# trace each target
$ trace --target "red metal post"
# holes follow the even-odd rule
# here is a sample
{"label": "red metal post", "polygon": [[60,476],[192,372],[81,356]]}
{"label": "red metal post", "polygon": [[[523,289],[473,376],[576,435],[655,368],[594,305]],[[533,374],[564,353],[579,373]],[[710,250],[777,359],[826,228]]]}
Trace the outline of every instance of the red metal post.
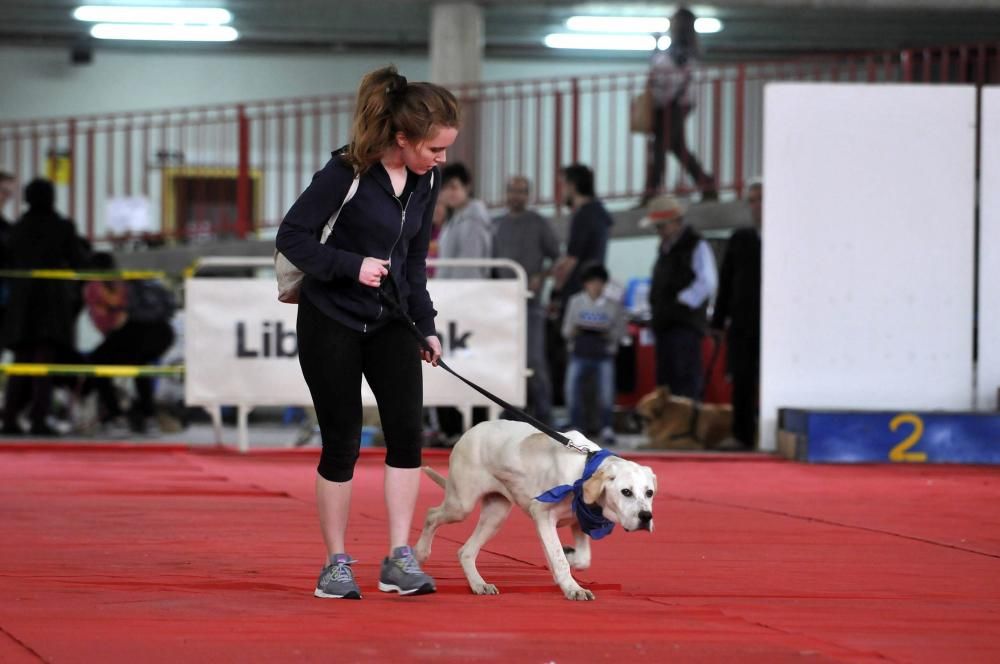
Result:
{"label": "red metal post", "polygon": [[[13,136],[14,146],[14,172],[22,182],[18,183],[23,186],[25,180],[30,180],[34,175],[32,174],[25,178],[22,172],[22,141],[23,137],[18,127],[15,131]],[[23,196],[14,196],[15,218],[20,216],[21,212],[21,204]]]}
{"label": "red metal post", "polygon": [[114,194],[114,165],[115,161],[114,134],[113,126],[109,126],[107,130],[106,141],[106,151],[105,158],[107,165],[105,189],[107,197],[111,198]]}
{"label": "red metal post", "polygon": [[[601,116],[599,108],[600,96],[599,86],[596,80],[592,79],[591,93],[591,122],[592,132],[590,149],[590,153],[587,160],[591,165],[595,166],[601,162],[600,143],[600,130],[603,123],[598,121]],[[606,177],[608,173],[607,169],[600,169],[604,171],[601,175]]]}
{"label": "red metal post", "polygon": [[941,54],[939,78],[939,82],[944,83],[951,82],[950,63],[950,49],[946,47],[941,49]]}
{"label": "red metal post", "polygon": [[149,154],[150,148],[150,133],[151,117],[147,115],[144,122],[143,131],[141,153],[142,164],[141,169],[142,195],[148,197],[149,195],[149,179],[148,164],[152,163],[151,155]]}
{"label": "red metal post", "polygon": [[554,167],[553,172],[553,191],[556,207],[557,215],[561,215],[562,199],[562,195],[560,183],[560,174],[562,166],[562,93],[556,89],[554,96],[554,139],[553,162]]}
{"label": "red metal post", "polygon": [[534,96],[535,116],[535,140],[533,144],[533,151],[535,155],[534,183],[534,201],[536,204],[541,200],[542,176],[542,155],[543,151],[541,147],[542,143],[543,104],[540,84],[536,84]]}
{"label": "red metal post", "polygon": [[525,102],[525,97],[522,85],[519,82],[516,88],[516,116],[518,120],[519,130],[518,135],[515,141],[516,149],[516,160],[518,175],[526,176],[526,165],[524,160],[525,150],[525,144],[528,138],[524,129],[526,125]]}
{"label": "red metal post", "polygon": [[721,152],[722,134],[722,82],[721,78],[717,78],[712,82],[713,105],[712,112],[713,116],[712,121],[712,168],[720,185],[722,184]]}
{"label": "red metal post", "polygon": [[40,155],[40,139],[37,126],[38,125],[32,124],[31,141],[32,167],[31,178],[37,177],[41,174],[39,169]]}
{"label": "red metal post", "polygon": [[931,81],[932,73],[932,54],[930,49],[926,48],[922,50],[923,66],[922,82],[926,83]]}
{"label": "red metal post", "polygon": [[129,120],[124,127],[125,139],[124,179],[125,188],[124,193],[127,196],[132,196],[132,126]]}
{"label": "red metal post", "polygon": [[69,216],[76,221],[77,217],[76,210],[75,181],[76,163],[75,165],[77,131],[75,118],[71,118],[68,123],[68,141],[69,147],[67,157],[69,161],[68,188],[68,204]]}
{"label": "red metal post", "polygon": [[868,56],[866,59],[867,77],[867,81],[870,83],[876,82],[877,77],[876,65],[873,56]]}
{"label": "red metal post", "polygon": [[314,171],[319,171],[322,166],[322,155],[323,153],[321,139],[321,110],[319,100],[314,104],[313,113],[313,141],[314,163]]}
{"label": "red metal post", "polygon": [[968,81],[968,47],[963,45],[959,49],[959,68],[957,82],[964,83]]}
{"label": "red metal post", "polygon": [[[510,142],[507,137],[511,135],[510,131],[511,123],[516,115],[512,112],[507,112],[507,106],[508,100],[503,93],[502,88],[498,88],[496,104],[500,117],[500,131],[495,149],[499,152],[499,170],[493,174],[494,182],[499,179],[499,186],[502,192],[503,182],[508,174],[508,153]],[[483,184],[485,194],[489,191],[488,184],[484,179],[487,173],[478,173],[479,181]],[[520,137],[515,134],[512,139],[514,144],[520,143]],[[489,137],[489,145],[493,145],[493,138]],[[487,128],[494,123],[483,123]]]}
{"label": "red metal post", "polygon": [[579,125],[580,117],[580,98],[579,81],[577,77],[571,78],[572,101],[571,154],[573,163],[579,162],[579,147],[580,129]]}
{"label": "red metal post", "polygon": [[745,65],[741,64],[737,68],[737,73],[734,108],[734,173],[734,185],[739,196],[743,195],[744,173],[744,148],[745,134],[744,130],[745,122],[745,92],[746,76]]}
{"label": "red metal post", "polygon": [[275,163],[278,177],[277,196],[277,203],[279,211],[287,209],[284,197],[285,182],[286,178],[285,167],[286,160],[285,147],[285,115],[283,107],[277,107],[275,113],[275,119],[277,123],[276,150],[276,156]]}
{"label": "red metal post", "polygon": [[239,105],[238,110],[238,170],[236,187],[237,205],[237,234],[240,239],[245,238],[251,227],[251,203],[250,199],[251,193],[251,188],[249,171],[250,149],[250,122],[243,105]]}
{"label": "red metal post", "polygon": [[302,167],[304,156],[303,131],[303,109],[301,105],[297,105],[295,113],[295,181],[294,190],[299,192],[303,187],[303,182]]}
{"label": "red metal post", "polygon": [[[633,186],[633,174],[634,148],[635,140],[630,131],[626,133],[626,143],[625,160],[626,164],[625,183],[625,187],[626,193],[634,193]],[[629,130],[631,129],[631,105],[633,97],[637,94],[632,85],[633,78],[628,78],[629,83],[625,87],[625,100],[627,116],[629,120]],[[646,141],[646,135],[642,134],[643,140]]]}
{"label": "red metal post", "polygon": [[909,83],[913,81],[913,50],[903,50],[900,55],[902,68],[902,78],[904,82]]}
{"label": "red metal post", "polygon": [[95,217],[94,213],[95,201],[95,130],[93,126],[87,128],[86,139],[86,157],[87,161],[86,172],[86,222],[87,236],[88,240],[93,241],[94,237],[94,223]]}

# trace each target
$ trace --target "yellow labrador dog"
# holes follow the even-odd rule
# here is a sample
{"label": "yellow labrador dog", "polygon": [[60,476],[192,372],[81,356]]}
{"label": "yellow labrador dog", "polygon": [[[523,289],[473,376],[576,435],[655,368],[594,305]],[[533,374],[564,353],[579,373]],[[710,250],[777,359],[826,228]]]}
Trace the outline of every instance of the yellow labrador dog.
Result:
{"label": "yellow labrador dog", "polygon": [[[502,420],[479,423],[463,435],[451,452],[447,479],[426,466],[426,473],[446,490],[444,502],[428,511],[424,528],[414,551],[419,562],[428,559],[435,531],[441,525],[463,520],[481,503],[478,526],[459,551],[459,559],[473,593],[480,595],[499,594],[496,586],[485,581],[476,568],[476,559],[482,547],[499,529],[515,503],[533,519],[554,579],[568,600],[594,600],[594,593],[581,587],[571,575],[570,568],[587,569],[591,562],[590,539],[603,537],[618,523],[625,531],[653,530],[652,507],[657,481],[651,468],[608,454],[576,431],[567,433],[567,437],[593,451],[589,455],[567,448],[523,422]],[[556,528],[570,526],[576,548],[564,550]]]}

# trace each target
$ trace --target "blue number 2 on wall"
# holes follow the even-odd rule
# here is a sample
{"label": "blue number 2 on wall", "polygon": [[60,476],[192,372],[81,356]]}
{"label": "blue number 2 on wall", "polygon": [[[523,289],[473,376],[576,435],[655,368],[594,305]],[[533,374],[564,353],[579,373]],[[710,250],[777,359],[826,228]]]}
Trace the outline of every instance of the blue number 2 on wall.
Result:
{"label": "blue number 2 on wall", "polygon": [[924,424],[921,418],[913,413],[901,413],[892,419],[889,426],[891,431],[895,431],[905,424],[913,425],[913,429],[905,439],[897,444],[890,450],[889,457],[892,462],[915,462],[919,463],[928,461],[926,452],[915,452],[909,450],[919,442],[924,431]]}

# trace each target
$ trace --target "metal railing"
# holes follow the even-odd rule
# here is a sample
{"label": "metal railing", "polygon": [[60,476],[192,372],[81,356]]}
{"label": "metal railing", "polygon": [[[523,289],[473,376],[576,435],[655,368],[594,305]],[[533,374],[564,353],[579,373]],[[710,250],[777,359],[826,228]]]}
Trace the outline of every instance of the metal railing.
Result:
{"label": "metal railing", "polygon": [[[354,101],[353,93],[158,111],[0,122],[0,168],[13,171],[22,183],[37,175],[48,175],[58,183],[59,208],[75,219],[85,237],[121,245],[138,238],[147,243],[242,237],[272,229],[335,148],[347,142]],[[466,119],[448,160],[465,162],[474,173],[476,194],[491,206],[502,205],[506,178],[517,173],[533,180],[533,204],[559,206],[558,169],[576,160],[594,167],[598,195],[609,200],[635,198],[644,190],[649,152],[649,135],[630,132],[630,102],[646,87],[647,71],[637,70],[618,74],[480,83],[454,87]],[[689,89],[695,105],[686,123],[688,147],[716,177],[722,195],[741,193],[747,179],[761,171],[763,87],[773,81],[902,82],[989,84],[1000,82],[1000,43],[699,67]],[[673,159],[669,159],[663,184],[668,191],[684,194],[695,188]],[[130,207],[121,200],[138,197],[149,204]]]}

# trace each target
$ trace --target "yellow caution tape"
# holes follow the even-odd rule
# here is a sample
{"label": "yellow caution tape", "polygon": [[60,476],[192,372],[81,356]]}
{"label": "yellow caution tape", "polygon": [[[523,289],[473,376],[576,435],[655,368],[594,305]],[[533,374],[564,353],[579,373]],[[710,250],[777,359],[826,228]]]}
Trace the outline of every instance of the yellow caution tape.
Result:
{"label": "yellow caution tape", "polygon": [[88,281],[136,280],[159,279],[165,279],[167,275],[165,271],[147,271],[133,270],[107,271],[80,271],[60,269],[38,269],[34,270],[0,270],[0,278],[29,279],[50,279]]}
{"label": "yellow caution tape", "polygon": [[182,375],[186,368],[182,365],[153,366],[113,365],[57,364],[23,363],[0,364],[0,372],[13,376],[79,375],[113,378],[120,377],[172,376]]}

